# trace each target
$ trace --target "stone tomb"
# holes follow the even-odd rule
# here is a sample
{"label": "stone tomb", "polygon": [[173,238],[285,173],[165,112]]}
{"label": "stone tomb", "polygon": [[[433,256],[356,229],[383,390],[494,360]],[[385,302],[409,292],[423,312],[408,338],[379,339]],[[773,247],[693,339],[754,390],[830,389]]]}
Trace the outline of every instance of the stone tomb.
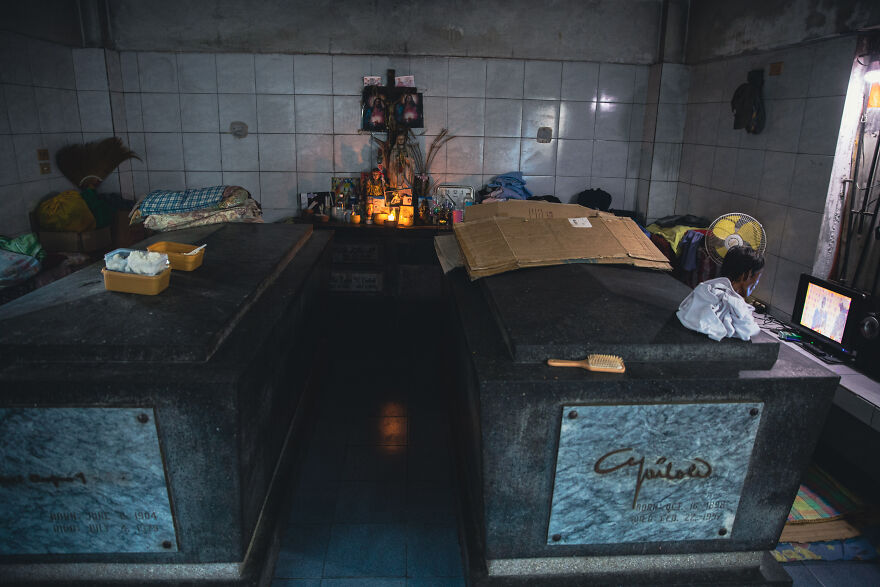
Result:
{"label": "stone tomb", "polygon": [[154,297],[104,290],[100,262],[0,307],[0,447],[0,582],[29,583],[53,582],[78,583],[181,584],[204,579],[230,585],[252,585],[270,571],[285,472],[293,459],[311,398],[308,380],[318,348],[317,323],[320,294],[326,287],[331,233],[313,233],[309,225],[225,224],[160,234],[134,247],[140,249],[159,239],[207,246],[203,265],[193,272],[173,271],[169,288]]}
{"label": "stone tomb", "polygon": [[[728,339],[717,342],[681,326],[674,313],[691,289],[664,273],[625,267],[579,264],[516,271],[470,282],[462,271],[450,273],[456,341],[458,455],[463,474],[464,526],[471,583],[476,585],[689,584],[790,584],[790,579],[768,552],[774,548],[809,461],[837,385],[837,376],[761,334],[751,342]],[[581,359],[592,352],[622,355],[627,368],[624,375],[546,366],[547,358]]]}

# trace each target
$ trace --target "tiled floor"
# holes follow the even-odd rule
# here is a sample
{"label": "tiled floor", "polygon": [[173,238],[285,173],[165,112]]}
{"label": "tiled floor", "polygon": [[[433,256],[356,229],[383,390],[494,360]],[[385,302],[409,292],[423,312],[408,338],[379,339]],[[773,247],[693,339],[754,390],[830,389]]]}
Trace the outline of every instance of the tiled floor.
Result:
{"label": "tiled floor", "polygon": [[[272,587],[380,587],[393,586],[430,587],[465,586],[457,529],[449,435],[449,409],[437,345],[439,341],[429,308],[353,308],[340,303],[342,321],[328,321],[330,365],[317,406],[308,452],[291,499],[287,525],[275,571]],[[873,562],[801,562],[784,564],[796,587],[880,587],[880,564]],[[389,316],[381,325],[373,315]]]}
{"label": "tiled floor", "polygon": [[[342,304],[344,323],[328,324],[330,364],[321,397],[317,399],[315,424],[305,461],[293,495],[287,526],[275,571],[273,587],[314,586],[383,586],[442,587],[464,585],[462,563],[457,530],[449,437],[448,399],[438,371],[434,316],[425,308],[357,308]],[[386,317],[383,324],[369,314]]]}
{"label": "tiled floor", "polygon": [[807,562],[784,563],[784,568],[792,578],[794,587],[880,587],[880,563],[873,561],[835,561],[831,562],[811,561]]}

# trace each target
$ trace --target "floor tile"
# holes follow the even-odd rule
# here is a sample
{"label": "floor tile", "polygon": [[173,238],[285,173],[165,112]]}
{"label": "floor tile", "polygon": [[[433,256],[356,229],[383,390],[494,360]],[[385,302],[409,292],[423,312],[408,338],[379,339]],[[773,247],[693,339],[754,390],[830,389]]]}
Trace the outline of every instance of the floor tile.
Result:
{"label": "floor tile", "polygon": [[344,579],[324,579],[321,583],[321,587],[406,587],[406,579],[400,578],[368,578]]}
{"label": "floor tile", "polygon": [[374,417],[357,417],[352,420],[348,431],[347,440],[348,445],[407,445],[407,429],[408,423],[407,418],[394,416],[386,417]]}
{"label": "floor tile", "polygon": [[326,481],[317,483],[308,480],[300,479],[300,483],[296,487],[290,500],[290,505],[287,520],[289,524],[312,524],[325,523],[329,524],[334,521],[339,483]]}
{"label": "floor tile", "polygon": [[334,517],[335,523],[401,523],[406,521],[406,492],[404,483],[362,482],[342,482],[339,488]]}
{"label": "floor tile", "polygon": [[397,481],[406,479],[407,461],[407,448],[403,446],[349,446],[346,450],[341,479],[348,481]]}
{"label": "floor tile", "polygon": [[793,587],[821,587],[821,583],[817,580],[811,572],[799,562],[795,562],[793,563],[787,563],[783,564],[783,568],[793,580]]}
{"label": "floor tile", "polygon": [[410,578],[412,579],[407,579],[406,586],[409,587],[465,587],[465,583],[463,578]]}
{"label": "floor tile", "polygon": [[332,528],[324,566],[324,578],[379,577],[404,577],[406,570],[406,527],[401,524],[336,524]]}
{"label": "floor tile", "polygon": [[803,566],[811,572],[823,587],[877,587],[880,583],[880,565],[875,561],[854,561],[822,562],[804,562]]}
{"label": "floor tile", "polygon": [[324,560],[330,535],[331,525],[290,525],[281,540],[281,546],[275,570],[275,578],[322,578],[324,569]]}
{"label": "floor tile", "polygon": [[456,514],[453,487],[446,485],[439,487],[432,483],[415,483],[407,484],[406,507],[406,521],[413,523],[444,524],[456,524]]}
{"label": "floor tile", "polygon": [[448,415],[441,409],[427,410],[415,407],[411,410],[410,423],[410,444],[415,446],[438,449],[443,449],[449,446],[450,435]]}
{"label": "floor tile", "polygon": [[410,484],[430,482],[439,487],[450,486],[452,477],[451,456],[448,447],[425,446],[410,446],[407,461],[407,479]]}
{"label": "floor tile", "polygon": [[412,578],[433,577],[460,577],[462,573],[462,561],[456,526],[452,525],[407,524],[407,559],[406,564],[407,576]]}
{"label": "floor tile", "polygon": [[368,390],[350,400],[353,415],[363,417],[406,417],[408,413],[407,405],[408,401],[406,392],[397,388],[391,389]]}

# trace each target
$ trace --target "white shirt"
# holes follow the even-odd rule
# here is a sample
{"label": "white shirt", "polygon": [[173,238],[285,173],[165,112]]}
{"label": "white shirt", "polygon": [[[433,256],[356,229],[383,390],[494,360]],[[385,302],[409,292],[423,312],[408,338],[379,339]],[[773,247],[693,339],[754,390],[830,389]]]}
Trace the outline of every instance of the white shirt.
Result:
{"label": "white shirt", "polygon": [[681,303],[676,315],[685,327],[708,335],[712,339],[718,341],[725,337],[735,337],[744,340],[749,340],[760,331],[753,317],[754,308],[745,301],[733,288],[729,279],[725,276],[700,283]]}

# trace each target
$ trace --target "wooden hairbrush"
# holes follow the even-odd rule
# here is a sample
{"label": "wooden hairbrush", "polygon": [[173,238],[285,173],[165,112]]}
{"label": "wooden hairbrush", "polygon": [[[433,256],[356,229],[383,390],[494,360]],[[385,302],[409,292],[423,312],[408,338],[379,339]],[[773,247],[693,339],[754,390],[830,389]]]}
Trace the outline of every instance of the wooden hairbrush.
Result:
{"label": "wooden hairbrush", "polygon": [[551,366],[562,367],[579,367],[590,371],[599,372],[625,373],[625,366],[623,360],[620,356],[607,354],[591,354],[586,359],[577,361],[571,360],[548,359],[547,363]]}

